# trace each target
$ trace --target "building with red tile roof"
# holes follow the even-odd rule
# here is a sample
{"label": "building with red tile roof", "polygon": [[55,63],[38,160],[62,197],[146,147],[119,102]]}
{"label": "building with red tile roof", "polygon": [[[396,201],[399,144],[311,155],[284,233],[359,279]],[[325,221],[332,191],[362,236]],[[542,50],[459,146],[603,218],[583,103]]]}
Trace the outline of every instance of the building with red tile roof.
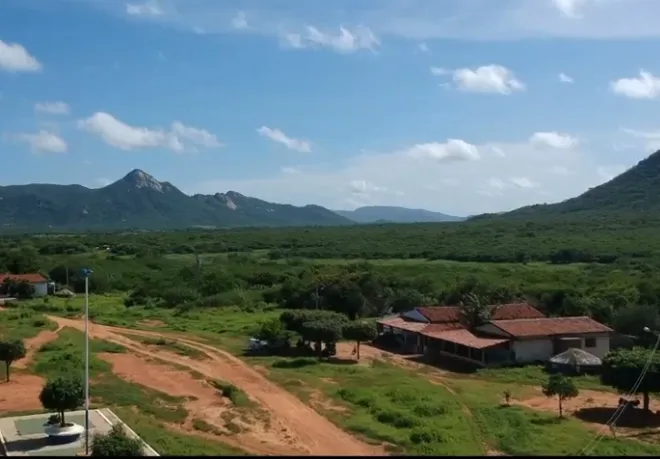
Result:
{"label": "building with red tile roof", "polygon": [[46,296],[48,293],[48,281],[45,277],[40,274],[36,273],[24,274],[14,274],[7,273],[3,274],[0,274],[0,285],[6,281],[23,282],[27,282],[31,284],[34,288],[34,296],[37,297]]}
{"label": "building with red tile roof", "polygon": [[470,330],[461,322],[460,306],[440,306],[420,307],[393,317],[378,321],[379,329],[399,336],[403,351],[410,353],[423,353],[432,357],[443,356],[455,357],[481,365],[488,365],[545,361],[557,353],[565,351],[566,341],[601,358],[609,351],[610,328],[588,317],[569,317],[549,318],[528,303],[513,303],[491,306],[490,321]]}

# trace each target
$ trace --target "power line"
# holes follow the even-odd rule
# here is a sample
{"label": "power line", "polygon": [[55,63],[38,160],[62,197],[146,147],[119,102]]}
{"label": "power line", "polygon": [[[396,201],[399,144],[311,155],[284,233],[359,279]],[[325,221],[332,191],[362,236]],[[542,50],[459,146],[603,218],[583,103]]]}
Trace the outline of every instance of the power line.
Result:
{"label": "power line", "polygon": [[[648,372],[652,363],[655,353],[660,345],[660,333],[656,333],[657,339],[655,344],[640,374],[635,383],[626,396],[630,397],[635,394],[641,385],[645,376]],[[624,403],[619,405],[606,424],[605,427],[613,428],[618,420],[623,415],[628,404]],[[593,450],[604,437],[605,433],[601,432],[579,451],[578,455],[585,455]]]}

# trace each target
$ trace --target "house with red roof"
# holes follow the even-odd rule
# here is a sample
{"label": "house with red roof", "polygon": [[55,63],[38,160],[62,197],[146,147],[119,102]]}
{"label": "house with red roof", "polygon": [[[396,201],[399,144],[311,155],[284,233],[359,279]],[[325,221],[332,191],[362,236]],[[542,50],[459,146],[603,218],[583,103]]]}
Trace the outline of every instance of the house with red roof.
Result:
{"label": "house with red roof", "polygon": [[40,274],[0,274],[0,284],[3,284],[6,280],[10,281],[19,282],[26,282],[30,284],[34,287],[34,297],[40,297],[48,295],[48,280]]}
{"label": "house with red roof", "polygon": [[469,330],[461,321],[460,306],[448,306],[420,307],[393,317],[378,320],[379,333],[390,333],[397,338],[404,353],[423,354],[431,359],[447,357],[466,361],[482,366],[492,366],[519,363],[545,362],[553,356],[571,348],[582,349],[602,359],[609,352],[612,329],[588,317],[548,317],[526,302],[490,306],[490,321]]}

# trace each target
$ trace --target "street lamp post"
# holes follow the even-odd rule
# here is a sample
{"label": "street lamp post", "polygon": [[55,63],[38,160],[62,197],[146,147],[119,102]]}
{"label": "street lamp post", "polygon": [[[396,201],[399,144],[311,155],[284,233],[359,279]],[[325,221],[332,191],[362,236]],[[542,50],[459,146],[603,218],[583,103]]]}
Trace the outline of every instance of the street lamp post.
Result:
{"label": "street lamp post", "polygon": [[89,456],[89,374],[89,277],[93,272],[91,269],[85,268],[82,273],[85,279],[85,324],[84,328],[85,340],[85,454]]}

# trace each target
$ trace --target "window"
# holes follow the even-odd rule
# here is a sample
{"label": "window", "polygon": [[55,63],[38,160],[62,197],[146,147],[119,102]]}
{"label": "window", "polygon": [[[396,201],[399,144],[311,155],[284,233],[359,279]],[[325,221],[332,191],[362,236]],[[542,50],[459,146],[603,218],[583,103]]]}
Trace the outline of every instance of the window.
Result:
{"label": "window", "polygon": [[596,347],[596,339],[594,338],[586,338],[585,341],[585,347],[589,348],[593,348]]}

